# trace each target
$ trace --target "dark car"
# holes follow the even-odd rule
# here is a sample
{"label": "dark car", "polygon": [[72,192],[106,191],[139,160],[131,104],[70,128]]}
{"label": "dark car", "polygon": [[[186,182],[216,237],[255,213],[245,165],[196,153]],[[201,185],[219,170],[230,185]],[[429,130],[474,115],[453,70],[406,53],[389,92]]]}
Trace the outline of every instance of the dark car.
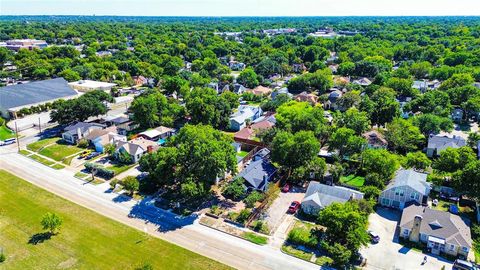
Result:
{"label": "dark car", "polygon": [[380,241],[380,238],[378,234],[370,230],[369,229],[368,233],[371,239],[372,243],[376,244],[377,243]]}
{"label": "dark car", "polygon": [[300,206],[300,202],[296,201],[293,201],[290,205],[288,209],[288,213],[293,214],[295,214],[299,208]]}
{"label": "dark car", "polygon": [[452,269],[455,270],[478,270],[478,269],[473,263],[466,261],[457,259],[454,263]]}
{"label": "dark car", "polygon": [[89,160],[100,155],[102,153],[98,152],[94,152],[92,153],[85,157],[87,158],[84,159]]}
{"label": "dark car", "polygon": [[285,184],[282,189],[282,192],[286,193],[289,192],[290,188],[290,185],[289,184]]}

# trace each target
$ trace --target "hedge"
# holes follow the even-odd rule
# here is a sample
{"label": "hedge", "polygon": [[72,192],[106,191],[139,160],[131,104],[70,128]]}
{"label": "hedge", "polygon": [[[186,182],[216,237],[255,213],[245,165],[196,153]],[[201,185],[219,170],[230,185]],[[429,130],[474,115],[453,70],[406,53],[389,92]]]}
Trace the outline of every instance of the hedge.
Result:
{"label": "hedge", "polygon": [[87,162],[86,164],[85,162],[85,167],[88,172],[92,172],[90,171],[95,168],[97,170],[96,175],[98,175],[104,178],[109,179],[113,177],[114,175],[114,171],[107,169],[102,166],[95,163],[91,163]]}

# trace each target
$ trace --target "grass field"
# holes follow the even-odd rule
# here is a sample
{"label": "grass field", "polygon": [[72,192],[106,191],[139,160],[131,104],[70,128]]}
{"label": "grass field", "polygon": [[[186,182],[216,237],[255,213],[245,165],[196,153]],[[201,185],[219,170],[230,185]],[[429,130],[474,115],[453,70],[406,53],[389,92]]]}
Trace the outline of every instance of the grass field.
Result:
{"label": "grass field", "polygon": [[[0,199],[2,207],[0,213],[0,242],[4,252],[7,257],[6,261],[0,264],[0,269],[125,269],[129,270],[147,263],[151,264],[155,270],[162,269],[229,269],[228,267],[204,257],[159,239],[148,236],[142,232],[102,216],[34,186],[23,180],[4,171],[0,170]],[[40,222],[41,218],[46,212],[55,212],[63,218],[63,224],[59,234],[35,244],[29,242],[43,232]]]}
{"label": "grass field", "polygon": [[66,157],[83,151],[84,149],[71,145],[61,144],[56,143],[56,144],[51,145],[44,148],[39,151],[39,154],[54,159],[52,160],[61,161],[66,158]]}
{"label": "grass field", "polygon": [[0,125],[0,140],[5,140],[11,138],[13,138],[15,135],[15,133],[13,132],[5,126],[4,125]]}
{"label": "grass field", "polygon": [[119,175],[120,173],[124,172],[133,167],[134,167],[134,164],[114,164],[114,165],[106,167],[106,169],[113,171],[115,176]]}
{"label": "grass field", "polygon": [[249,152],[245,151],[241,151],[237,153],[236,154],[236,155],[243,158],[248,155]]}
{"label": "grass field", "polygon": [[365,179],[364,177],[352,175],[347,175],[349,176],[344,176],[340,178],[340,182],[355,187],[361,187],[364,185]]}
{"label": "grass field", "polygon": [[27,149],[35,152],[39,151],[42,148],[50,144],[52,144],[56,142],[62,138],[56,137],[54,138],[44,139],[27,145]]}

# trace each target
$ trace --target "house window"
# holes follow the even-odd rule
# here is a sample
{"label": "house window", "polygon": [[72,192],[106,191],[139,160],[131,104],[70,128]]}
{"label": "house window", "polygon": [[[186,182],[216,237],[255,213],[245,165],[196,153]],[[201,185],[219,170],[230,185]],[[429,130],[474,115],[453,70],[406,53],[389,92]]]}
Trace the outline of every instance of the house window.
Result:
{"label": "house window", "polygon": [[404,196],[404,191],[402,190],[400,190],[400,196]]}
{"label": "house window", "polygon": [[416,195],[416,193],[414,192],[412,192],[410,197],[411,199],[415,199]]}
{"label": "house window", "polygon": [[463,252],[468,253],[469,249],[466,247],[462,247]]}
{"label": "house window", "polygon": [[408,236],[409,232],[408,228],[407,230],[406,228],[403,233],[405,236]]}
{"label": "house window", "polygon": [[451,244],[450,246],[450,250],[453,251],[455,246]]}

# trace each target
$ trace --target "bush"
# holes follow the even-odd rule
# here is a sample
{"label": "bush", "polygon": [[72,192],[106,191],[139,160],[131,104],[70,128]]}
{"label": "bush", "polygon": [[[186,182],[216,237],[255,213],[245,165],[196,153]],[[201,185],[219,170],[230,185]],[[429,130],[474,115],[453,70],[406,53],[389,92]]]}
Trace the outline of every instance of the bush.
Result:
{"label": "bush", "polygon": [[88,141],[85,139],[80,139],[77,144],[78,147],[81,148],[87,148],[89,145]]}
{"label": "bush", "polygon": [[84,165],[87,171],[90,172],[94,169],[96,169],[96,175],[99,175],[104,178],[109,179],[113,177],[114,176],[114,172],[99,165],[94,163],[88,163],[88,162],[84,164]]}
{"label": "bush", "polygon": [[225,196],[235,199],[233,200],[237,200],[244,196],[246,192],[243,183],[243,179],[239,178],[237,178],[228,184],[223,193]]}
{"label": "bush", "polygon": [[314,248],[318,245],[318,241],[315,236],[313,236],[311,232],[307,229],[303,228],[293,228],[289,233],[287,239],[288,242],[295,245],[299,245],[307,247]]}
{"label": "bush", "polygon": [[480,224],[476,224],[472,226],[471,230],[472,238],[475,240],[480,240]]}
{"label": "bush", "polygon": [[0,263],[4,262],[6,259],[6,257],[4,253],[0,253]]}
{"label": "bush", "polygon": [[364,194],[364,198],[367,200],[377,200],[381,192],[381,190],[375,186],[365,186],[361,188],[361,192],[365,193]]}
{"label": "bush", "polygon": [[248,195],[245,199],[244,201],[247,207],[250,208],[254,207],[255,203],[258,201],[263,199],[263,195],[257,191],[254,191]]}
{"label": "bush", "polygon": [[118,179],[114,179],[110,181],[110,187],[112,190],[115,189],[116,185],[117,185],[119,180]]}
{"label": "bush", "polygon": [[269,230],[268,227],[265,222],[260,220],[257,220],[253,222],[252,225],[253,230],[260,232],[264,234],[269,234]]}
{"label": "bush", "polygon": [[247,220],[251,213],[251,211],[247,209],[242,209],[244,210],[241,210],[236,219],[237,222],[244,224]]}
{"label": "bush", "polygon": [[139,182],[137,178],[133,176],[128,176],[122,181],[122,185],[126,191],[127,191],[132,195],[137,191],[139,190]]}

